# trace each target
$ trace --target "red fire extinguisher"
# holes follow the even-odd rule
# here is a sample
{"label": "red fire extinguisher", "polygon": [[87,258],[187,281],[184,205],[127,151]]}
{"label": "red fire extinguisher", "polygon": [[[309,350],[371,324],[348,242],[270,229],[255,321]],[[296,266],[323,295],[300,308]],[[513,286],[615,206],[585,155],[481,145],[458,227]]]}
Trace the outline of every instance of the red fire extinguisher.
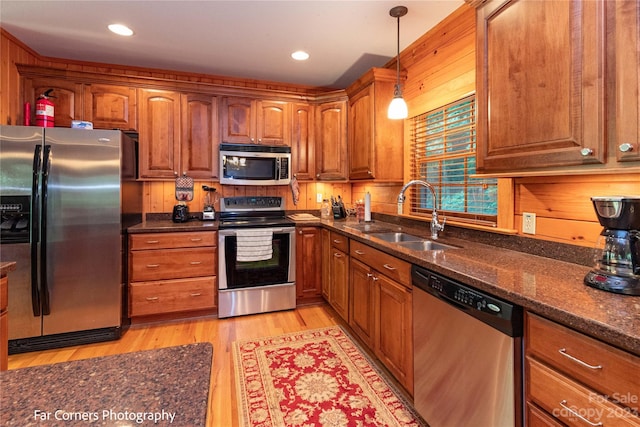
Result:
{"label": "red fire extinguisher", "polygon": [[50,98],[55,98],[49,94],[54,90],[52,89],[47,89],[44,93],[40,95],[36,101],[35,110],[35,120],[36,126],[45,127],[54,127],[55,114],[54,113],[54,105]]}

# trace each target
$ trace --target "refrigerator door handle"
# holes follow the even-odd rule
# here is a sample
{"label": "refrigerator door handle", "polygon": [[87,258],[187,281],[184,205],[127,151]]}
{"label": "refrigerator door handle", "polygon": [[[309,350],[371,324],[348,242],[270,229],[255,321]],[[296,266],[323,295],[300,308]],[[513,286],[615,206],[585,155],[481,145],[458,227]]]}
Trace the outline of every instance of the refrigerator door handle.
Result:
{"label": "refrigerator door handle", "polygon": [[45,144],[43,160],[42,177],[42,185],[41,234],[40,252],[41,276],[41,287],[42,309],[42,315],[50,315],[50,304],[49,291],[47,279],[47,215],[48,181],[50,169],[51,151],[51,146]]}
{"label": "refrigerator door handle", "polygon": [[40,308],[41,308],[40,295],[38,283],[38,263],[36,262],[38,253],[39,231],[39,220],[38,216],[39,208],[39,193],[38,189],[39,181],[39,173],[41,165],[41,157],[42,149],[41,145],[36,145],[34,150],[31,201],[31,261],[31,284],[32,306],[33,315],[36,317],[41,315]]}

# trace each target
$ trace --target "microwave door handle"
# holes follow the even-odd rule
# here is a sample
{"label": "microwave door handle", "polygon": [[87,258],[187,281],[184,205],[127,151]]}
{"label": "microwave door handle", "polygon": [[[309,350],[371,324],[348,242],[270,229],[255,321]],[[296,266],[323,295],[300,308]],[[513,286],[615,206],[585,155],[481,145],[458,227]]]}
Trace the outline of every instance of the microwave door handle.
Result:
{"label": "microwave door handle", "polygon": [[276,180],[279,180],[280,178],[280,157],[277,157],[275,163],[275,173],[274,175]]}

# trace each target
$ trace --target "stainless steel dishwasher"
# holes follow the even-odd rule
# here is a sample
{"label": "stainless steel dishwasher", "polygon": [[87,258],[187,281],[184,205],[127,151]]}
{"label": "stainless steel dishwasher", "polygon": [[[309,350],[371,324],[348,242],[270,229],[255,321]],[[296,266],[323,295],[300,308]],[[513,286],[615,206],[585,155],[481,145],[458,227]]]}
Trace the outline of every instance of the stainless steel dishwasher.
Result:
{"label": "stainless steel dishwasher", "polygon": [[522,308],[420,267],[412,266],[413,293],[414,381],[414,407],[431,427],[518,427],[523,425],[522,336],[523,313]]}

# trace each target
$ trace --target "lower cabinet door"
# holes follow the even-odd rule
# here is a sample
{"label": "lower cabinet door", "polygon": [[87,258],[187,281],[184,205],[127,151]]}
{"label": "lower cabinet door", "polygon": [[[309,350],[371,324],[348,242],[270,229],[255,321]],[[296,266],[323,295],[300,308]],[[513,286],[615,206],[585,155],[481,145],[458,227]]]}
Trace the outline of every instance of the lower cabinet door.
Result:
{"label": "lower cabinet door", "polygon": [[374,307],[373,303],[374,293],[374,277],[369,267],[356,260],[351,260],[350,267],[350,275],[351,303],[349,313],[349,324],[358,336],[366,343],[368,347],[373,348],[374,342]]}
{"label": "lower cabinet door", "polygon": [[375,354],[409,392],[413,396],[413,352],[412,309],[412,293],[405,287],[381,274],[376,274],[377,279],[376,283],[374,300],[376,325]]}
{"label": "lower cabinet door", "polygon": [[133,317],[167,313],[215,308],[215,291],[217,287],[216,276],[199,278],[187,279],[168,280],[153,282],[135,282],[130,284],[129,293],[129,316]]}

